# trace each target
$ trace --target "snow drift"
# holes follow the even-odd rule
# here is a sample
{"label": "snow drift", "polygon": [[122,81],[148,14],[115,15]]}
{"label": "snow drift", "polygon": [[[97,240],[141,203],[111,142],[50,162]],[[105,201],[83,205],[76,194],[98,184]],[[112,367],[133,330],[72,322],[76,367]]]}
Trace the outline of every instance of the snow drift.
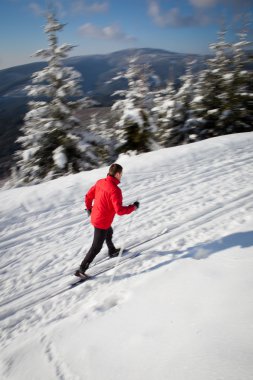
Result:
{"label": "snow drift", "polygon": [[[138,199],[141,205],[131,221],[129,236],[125,234],[132,216],[116,217],[114,224],[114,240],[118,246],[124,243],[140,255],[121,264],[116,271],[114,281],[110,284],[112,269],[73,289],[66,290],[74,270],[79,264],[90,245],[93,231],[84,212],[83,196],[92,184],[107,173],[108,167],[65,177],[36,186],[0,192],[1,211],[0,302],[1,354],[0,377],[7,380],[48,379],[137,380],[141,379],[204,380],[251,380],[253,371],[252,277],[253,261],[253,191],[253,133],[220,137],[185,146],[161,150],[133,157],[122,156],[119,161],[125,168],[121,185],[126,205]],[[113,264],[115,259],[107,260],[105,246],[97,258],[93,269]]]}

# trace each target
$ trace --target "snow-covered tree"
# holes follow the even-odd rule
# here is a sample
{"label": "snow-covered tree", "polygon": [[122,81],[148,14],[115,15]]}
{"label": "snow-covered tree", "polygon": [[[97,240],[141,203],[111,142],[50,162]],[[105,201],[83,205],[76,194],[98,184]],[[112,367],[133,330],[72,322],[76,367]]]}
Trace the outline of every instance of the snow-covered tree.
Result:
{"label": "snow-covered tree", "polygon": [[161,146],[166,147],[168,143],[171,130],[175,124],[175,116],[177,104],[175,95],[176,93],[174,86],[174,83],[169,81],[167,84],[166,88],[158,90],[154,94],[154,106],[152,109],[153,120],[156,125],[155,136],[156,140]]}
{"label": "snow-covered tree", "polygon": [[193,97],[194,88],[195,82],[195,78],[193,74],[193,66],[195,61],[190,60],[186,65],[186,70],[185,74],[180,77],[181,83],[179,88],[176,93],[173,88],[169,87],[167,91],[169,91],[170,97],[172,99],[165,102],[165,106],[169,106],[167,116],[168,121],[166,135],[166,141],[164,142],[164,146],[172,146],[191,142],[195,140],[195,136],[192,130],[190,122],[192,116],[191,114],[190,105],[192,101]]}
{"label": "snow-covered tree", "polygon": [[218,41],[209,45],[210,49],[214,51],[214,56],[207,61],[207,69],[202,72],[199,77],[199,80],[196,86],[195,95],[194,99],[191,105],[195,115],[195,120],[202,120],[202,128],[199,128],[198,122],[192,124],[195,131],[196,139],[201,139],[224,134],[223,121],[226,114],[226,109],[229,103],[227,87],[223,85],[229,81],[231,69],[231,57],[229,53],[232,45],[225,40],[226,30],[223,30],[218,33]]}
{"label": "snow-covered tree", "polygon": [[148,77],[149,77],[148,68],[137,63],[137,57],[129,59],[129,66],[126,72],[119,73],[113,80],[117,80],[123,78],[127,81],[127,89],[116,91],[113,95],[117,95],[123,98],[114,103],[111,110],[118,115],[118,120],[115,125],[116,129],[116,134],[118,138],[116,149],[118,153],[131,151],[144,152],[152,150],[153,146],[153,141],[152,134],[154,131],[154,126],[150,110],[152,107],[152,95],[149,90]]}
{"label": "snow-covered tree", "polygon": [[24,124],[21,130],[23,134],[17,141],[21,144],[21,148],[16,155],[20,174],[22,182],[38,182],[44,178],[49,179],[54,178],[68,172],[70,167],[73,172],[92,167],[92,161],[86,153],[89,149],[88,143],[83,150],[79,147],[79,138],[75,133],[75,129],[80,126],[80,121],[75,115],[76,111],[88,105],[88,98],[80,99],[81,94],[81,89],[80,85],[81,77],[80,73],[69,67],[65,67],[62,60],[67,57],[70,50],[74,47],[73,45],[65,44],[59,46],[58,42],[57,33],[63,29],[65,25],[58,22],[53,13],[48,13],[47,20],[44,30],[48,37],[49,47],[36,52],[34,55],[48,61],[47,66],[40,71],[33,74],[32,79],[32,84],[27,87],[28,95],[34,99],[29,102],[29,110],[24,119]]}
{"label": "snow-covered tree", "polygon": [[98,119],[97,115],[95,112],[91,117],[90,122],[87,127],[86,139],[93,149],[94,158],[96,159],[98,166],[106,165],[113,161],[117,158],[114,148],[116,143],[115,134],[114,130],[110,127],[108,121],[105,119]]}
{"label": "snow-covered tree", "polygon": [[221,31],[219,34],[218,42],[210,45],[210,47],[215,53],[214,57],[207,61],[207,68],[200,73],[198,81],[194,89],[194,97],[190,105],[193,116],[190,121],[191,129],[197,140],[229,133],[241,132],[249,130],[252,125],[252,87],[250,91],[251,75],[245,68],[246,61],[245,57],[244,48],[250,44],[246,39],[246,33],[240,34],[240,41],[233,44],[225,41],[225,31]]}
{"label": "snow-covered tree", "polygon": [[224,118],[224,122],[227,133],[232,133],[249,131],[253,131],[253,94],[252,71],[247,70],[246,65],[250,61],[245,49],[252,46],[252,42],[247,40],[247,34],[246,29],[238,33],[239,41],[232,44],[232,62],[233,70],[225,77],[225,85],[227,89],[229,99],[225,117]]}

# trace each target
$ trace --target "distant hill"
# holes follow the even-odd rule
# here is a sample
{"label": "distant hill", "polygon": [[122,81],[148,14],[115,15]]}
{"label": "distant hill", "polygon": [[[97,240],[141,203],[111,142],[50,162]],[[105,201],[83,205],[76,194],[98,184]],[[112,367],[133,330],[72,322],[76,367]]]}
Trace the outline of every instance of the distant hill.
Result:
{"label": "distant hill", "polygon": [[[185,71],[185,65],[188,60],[194,58],[196,70],[199,70],[203,65],[205,57],[198,55],[181,54],[159,49],[144,48],[142,49],[128,49],[108,54],[99,55],[79,56],[69,58],[64,62],[68,66],[72,66],[82,74],[82,87],[84,94],[91,96],[96,100],[104,107],[110,107],[113,101],[111,95],[115,90],[123,88],[126,84],[122,81],[108,83],[119,71],[128,66],[128,60],[130,56],[138,56],[138,62],[142,64],[148,63],[152,66],[155,75],[159,78],[161,85],[165,84],[168,78],[173,79],[177,83],[179,78]],[[12,67],[0,71],[0,178],[7,176],[11,165],[12,156],[17,148],[15,141],[19,133],[19,129],[22,124],[23,117],[27,111],[27,103],[29,99],[26,97],[25,87],[31,83],[31,77],[34,72],[39,71],[46,66],[46,62],[39,62]],[[84,112],[83,117],[87,117]]]}
{"label": "distant hill", "polygon": [[[93,93],[96,97],[102,94],[108,97],[111,95],[112,85],[105,82],[111,80],[118,71],[127,66],[129,57],[137,55],[139,63],[148,63],[152,66],[155,73],[161,80],[161,82],[165,82],[169,77],[176,80],[185,71],[185,64],[188,59],[193,57],[197,62],[196,67],[202,66],[204,57],[199,55],[192,55],[169,52],[169,51],[158,49],[144,48],[146,49],[128,49],[108,54],[72,57],[65,60],[66,66],[72,66],[82,74],[83,79],[82,86],[84,93]],[[40,70],[47,64],[43,62],[38,62],[9,68],[0,71],[0,97],[21,97],[25,96],[24,87],[31,82],[31,75],[35,72]]]}

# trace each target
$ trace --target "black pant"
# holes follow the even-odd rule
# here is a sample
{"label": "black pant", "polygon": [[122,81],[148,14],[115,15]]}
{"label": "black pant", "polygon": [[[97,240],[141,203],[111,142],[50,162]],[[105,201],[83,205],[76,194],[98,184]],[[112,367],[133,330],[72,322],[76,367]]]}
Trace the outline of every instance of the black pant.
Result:
{"label": "black pant", "polygon": [[97,228],[95,226],[94,231],[94,236],[92,245],[90,249],[86,255],[80,266],[80,269],[85,272],[88,268],[90,264],[101,250],[104,242],[105,240],[108,247],[109,253],[114,251],[115,247],[112,241],[113,231],[112,227],[106,230]]}

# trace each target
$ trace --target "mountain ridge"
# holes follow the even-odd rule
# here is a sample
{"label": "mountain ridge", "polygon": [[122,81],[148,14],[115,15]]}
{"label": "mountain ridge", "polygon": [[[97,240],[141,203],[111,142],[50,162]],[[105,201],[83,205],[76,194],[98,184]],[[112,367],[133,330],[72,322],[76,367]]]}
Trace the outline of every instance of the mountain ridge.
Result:
{"label": "mountain ridge", "polygon": [[[149,63],[153,67],[155,74],[159,76],[162,82],[167,81],[170,65],[170,76],[173,70],[174,80],[177,80],[179,76],[183,74],[186,62],[190,57],[194,57],[201,66],[206,56],[194,54],[187,54],[168,51],[161,49],[145,48],[125,49],[113,52],[112,53],[76,56],[70,57],[65,60],[66,66],[71,65],[82,74],[82,89],[84,93],[91,92],[96,95],[100,93],[102,84],[102,93],[108,94],[111,90],[111,86],[104,86],[104,80],[108,81],[121,69],[126,65],[130,56],[136,56],[139,63]],[[0,70],[0,97],[25,96],[24,87],[31,82],[31,77],[33,73],[40,70],[48,64],[45,62],[36,62],[12,67]],[[165,69],[167,64],[167,70]]]}

